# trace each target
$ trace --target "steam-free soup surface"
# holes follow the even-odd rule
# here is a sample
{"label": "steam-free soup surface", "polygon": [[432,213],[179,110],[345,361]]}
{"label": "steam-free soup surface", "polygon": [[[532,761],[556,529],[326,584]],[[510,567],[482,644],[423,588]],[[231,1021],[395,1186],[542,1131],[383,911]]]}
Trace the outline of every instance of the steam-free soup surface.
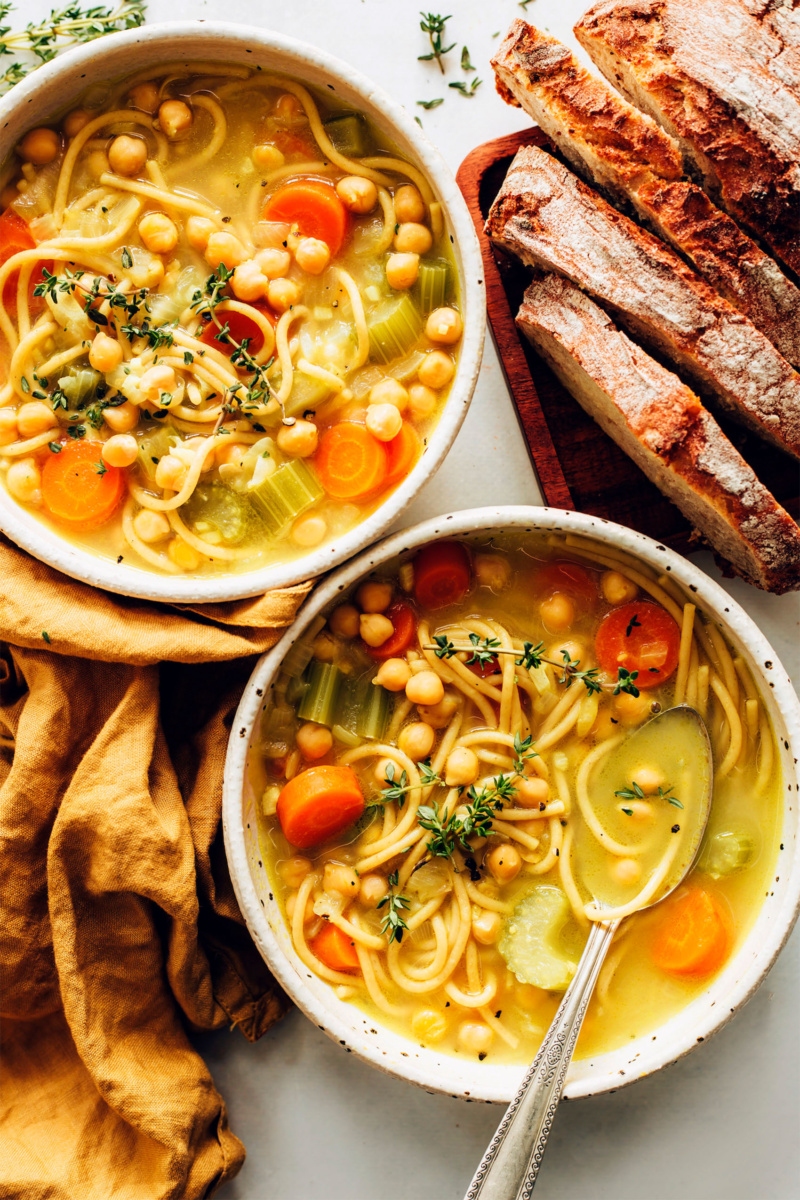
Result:
{"label": "steam-free soup surface", "polygon": [[[575,969],[592,919],[623,917],[580,1038],[579,1055],[600,1054],[654,1029],[701,992],[737,951],[766,894],[777,849],[780,783],[773,735],[751,676],[717,629],[673,583],[621,554],[577,538],[526,536],[437,542],[385,567],[338,601],[291,651],[265,705],[251,781],[261,796],[260,835],[265,862],[300,959],[340,995],[420,1045],[479,1060],[524,1062],[533,1056]],[[695,852],[708,776],[695,723],[670,718],[663,738],[651,718],[684,703],[696,708],[707,724],[716,768],[711,816],[696,865],[676,893],[642,913],[640,907],[659,898]]]}

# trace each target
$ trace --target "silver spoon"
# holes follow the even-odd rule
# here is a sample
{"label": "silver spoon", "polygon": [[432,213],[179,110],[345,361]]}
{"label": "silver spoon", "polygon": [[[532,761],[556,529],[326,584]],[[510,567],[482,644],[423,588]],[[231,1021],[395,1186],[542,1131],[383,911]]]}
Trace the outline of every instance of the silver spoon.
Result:
{"label": "silver spoon", "polygon": [[[535,1185],[578,1036],[604,960],[620,921],[616,920],[608,923],[594,923],[574,976],[538,1052],[505,1114],[471,1182],[464,1200],[529,1200]],[[707,780],[694,854],[667,891],[651,904],[662,900],[679,886],[693,865],[707,824],[713,794],[713,767],[711,746],[705,725],[699,714],[687,705],[679,705],[658,715],[630,737],[630,741],[646,728],[652,732],[653,724],[690,716],[697,724],[699,752],[705,754],[704,775]]]}

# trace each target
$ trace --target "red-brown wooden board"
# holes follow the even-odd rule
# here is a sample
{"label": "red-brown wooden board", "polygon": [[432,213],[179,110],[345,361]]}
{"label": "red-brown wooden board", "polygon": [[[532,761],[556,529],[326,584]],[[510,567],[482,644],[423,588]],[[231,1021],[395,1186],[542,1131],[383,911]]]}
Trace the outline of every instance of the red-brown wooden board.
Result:
{"label": "red-brown wooden board", "polygon": [[[689,523],[571,397],[526,339],[518,334],[514,319],[531,275],[518,261],[495,249],[483,231],[484,221],[516,151],[523,145],[549,145],[546,136],[536,127],[482,144],[467,156],[456,175],[479,236],[484,264],[488,315],[493,336],[546,503],[553,507],[572,508],[624,524],[681,550],[689,549],[692,531]],[[761,479],[797,521],[800,512],[797,464],[789,457],[716,414],[724,430]]]}

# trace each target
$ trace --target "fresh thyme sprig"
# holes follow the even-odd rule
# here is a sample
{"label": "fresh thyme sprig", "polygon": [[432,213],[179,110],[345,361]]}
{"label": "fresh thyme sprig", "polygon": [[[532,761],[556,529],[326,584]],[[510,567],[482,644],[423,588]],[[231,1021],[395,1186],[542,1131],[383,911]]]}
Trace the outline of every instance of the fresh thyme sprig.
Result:
{"label": "fresh thyme sprig", "polygon": [[444,47],[442,41],[445,32],[446,22],[450,19],[450,15],[442,16],[437,14],[420,12],[422,19],[420,26],[421,30],[428,35],[431,51],[427,54],[418,56],[418,61],[436,61],[442,74],[446,73],[442,57],[456,47],[456,42]]}
{"label": "fresh thyme sprig", "polygon": [[415,103],[427,110],[432,110],[438,107],[444,103],[444,98],[436,98],[429,100],[420,100]]}
{"label": "fresh thyme sprig", "polygon": [[514,736],[514,748],[516,757],[513,766],[514,773],[521,776],[524,772],[526,762],[538,756],[538,752],[533,749],[532,744],[532,736],[528,735],[525,739],[521,738],[518,731]]}
{"label": "fresh thyme sprig", "polygon": [[409,900],[395,891],[398,884],[398,872],[396,871],[388,876],[389,892],[377,905],[378,910],[387,906],[381,926],[381,934],[388,934],[389,945],[394,941],[401,943],[404,933],[408,928],[405,920],[402,915],[402,910],[408,910],[410,906]]}
{"label": "fresh thyme sprig", "polygon": [[[626,801],[642,800],[646,799],[646,794],[638,783],[634,779],[629,786],[615,791],[615,796]],[[678,798],[672,795],[672,786],[668,785],[665,787],[659,786],[656,793],[651,794],[656,798],[664,800],[671,805],[681,810],[685,807]],[[627,815],[633,815],[633,809],[622,806],[621,811]]]}
{"label": "fresh thyme sprig", "polygon": [[[389,763],[386,768],[385,776],[388,786],[381,789],[380,798],[371,802],[375,806],[395,802],[401,808],[404,804],[407,793],[417,786],[409,783],[407,772],[403,769],[397,778],[394,763]],[[430,764],[430,760],[424,760],[417,763],[420,776],[420,787],[443,784],[444,780],[434,772]]]}
{"label": "fresh thyme sprig", "polygon": [[457,90],[462,95],[466,97],[470,97],[474,96],[477,90],[482,85],[482,80],[476,77],[468,83],[464,81],[455,81],[448,84],[449,88]]}
{"label": "fresh thyme sprig", "polygon": [[501,775],[493,779],[492,783],[479,790],[473,785],[467,791],[468,802],[463,817],[455,812],[442,816],[436,801],[429,805],[420,806],[417,815],[419,825],[433,834],[426,847],[434,857],[451,858],[458,847],[468,853],[471,849],[468,839],[473,836],[485,837],[490,834],[494,817],[515,794],[516,786],[510,777]]}
{"label": "fresh thyme sprig", "polygon": [[145,19],[145,0],[122,0],[115,8],[91,7],[84,10],[78,5],[69,5],[63,8],[51,10],[49,16],[39,23],[30,22],[23,31],[13,32],[11,25],[5,24],[14,8],[11,3],[0,3],[0,56],[32,55],[36,62],[14,61],[0,77],[0,91],[4,91],[18,82],[37,66],[51,60],[62,50],[71,45],[85,43],[107,33],[141,26]]}

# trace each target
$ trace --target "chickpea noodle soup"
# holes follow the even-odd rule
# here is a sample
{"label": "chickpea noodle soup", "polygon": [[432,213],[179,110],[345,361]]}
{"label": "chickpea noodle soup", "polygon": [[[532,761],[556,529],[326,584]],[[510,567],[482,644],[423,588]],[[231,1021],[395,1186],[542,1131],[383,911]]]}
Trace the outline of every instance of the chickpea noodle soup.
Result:
{"label": "chickpea noodle soup", "polygon": [[463,330],[459,286],[444,211],[420,167],[403,159],[365,115],[290,78],[243,66],[197,63],[160,66],[110,86],[94,86],[59,121],[29,131],[19,143],[0,202],[0,324],[4,369],[0,391],[0,479],[12,498],[61,534],[103,556],[168,575],[215,575],[291,560],[342,536],[376,508],[412,472],[450,389]]}
{"label": "chickpea noodle soup", "polygon": [[[261,803],[259,837],[264,862],[301,962],[347,1000],[418,1045],[481,1061],[523,1063],[533,1056],[574,973],[590,922],[616,915],[624,918],[605,966],[579,1042],[579,1058],[603,1054],[657,1028],[702,992],[744,941],[768,890],[781,826],[780,771],[773,731],[749,671],[718,630],[676,584],[625,553],[577,536],[520,533],[433,542],[383,567],[322,613],[288,653],[267,697],[249,771]],[[635,910],[667,893],[671,879],[696,854],[704,788],[694,720],[683,720],[681,705],[693,706],[705,719],[716,765],[711,817],[696,863],[679,891],[644,913]],[[672,709],[671,720],[647,725],[653,714]]]}

